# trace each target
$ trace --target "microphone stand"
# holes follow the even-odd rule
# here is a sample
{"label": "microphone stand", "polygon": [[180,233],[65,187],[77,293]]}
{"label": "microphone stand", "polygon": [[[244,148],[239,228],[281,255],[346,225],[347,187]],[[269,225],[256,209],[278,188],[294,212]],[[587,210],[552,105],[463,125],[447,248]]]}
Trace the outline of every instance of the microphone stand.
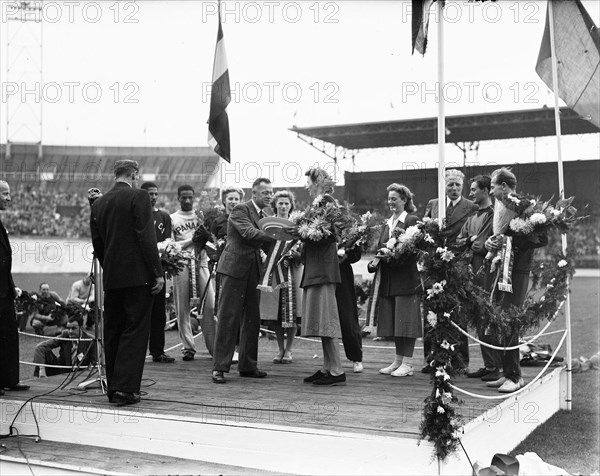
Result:
{"label": "microphone stand", "polygon": [[93,276],[95,301],[94,318],[94,338],[96,346],[96,360],[93,370],[89,376],[97,375],[96,377],[90,378],[77,386],[77,390],[84,390],[94,384],[99,382],[103,394],[107,394],[107,383],[104,371],[103,332],[103,298],[102,269],[98,260],[94,255],[93,262]]}

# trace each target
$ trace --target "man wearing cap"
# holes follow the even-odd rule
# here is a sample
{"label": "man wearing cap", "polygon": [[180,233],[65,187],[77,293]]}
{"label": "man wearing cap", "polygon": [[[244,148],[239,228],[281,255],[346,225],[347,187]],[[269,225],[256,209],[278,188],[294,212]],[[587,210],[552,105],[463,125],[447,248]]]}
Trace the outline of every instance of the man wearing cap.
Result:
{"label": "man wearing cap", "polygon": [[115,186],[108,192],[93,202],[90,220],[92,240],[95,255],[103,269],[104,303],[104,336],[106,368],[109,402],[119,405],[139,403],[140,399],[140,388],[150,327],[151,314],[154,297],[164,287],[164,277],[159,257],[150,198],[146,191],[134,188],[137,184],[139,169],[137,162],[130,160],[119,160],[114,164]]}
{"label": "man wearing cap", "polygon": [[[471,215],[477,212],[478,206],[462,196],[464,178],[464,174],[458,170],[454,169],[449,169],[445,171],[446,209],[446,221],[442,232],[446,239],[446,246],[451,247],[456,246],[456,240],[464,224]],[[457,346],[459,361],[453,363],[453,367],[460,372],[467,372],[469,361],[468,338],[461,334],[459,345]],[[429,201],[427,205],[424,217],[432,218],[434,219],[439,217],[439,204],[437,198]],[[424,348],[424,354],[427,361],[431,351],[431,344],[426,334],[423,340]],[[425,373],[432,373],[435,369],[429,365],[425,365],[422,370]],[[425,320],[425,330],[427,331],[428,325]]]}

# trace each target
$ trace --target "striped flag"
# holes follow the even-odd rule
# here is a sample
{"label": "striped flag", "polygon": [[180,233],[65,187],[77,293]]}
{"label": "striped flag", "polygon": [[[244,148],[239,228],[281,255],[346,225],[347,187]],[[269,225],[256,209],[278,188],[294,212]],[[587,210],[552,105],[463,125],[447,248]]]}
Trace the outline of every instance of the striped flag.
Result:
{"label": "striped flag", "polygon": [[219,20],[217,40],[214,59],[211,96],[210,111],[208,122],[208,143],[218,155],[229,163],[230,161],[230,141],[229,124],[227,112],[227,107],[231,100],[231,94],[226,53],[221,22],[220,9],[219,7]]}
{"label": "striped flag", "polygon": [[[600,101],[600,37],[597,27],[579,0],[553,0],[554,40],[557,60],[558,84],[558,96],[574,111],[600,128],[600,109],[598,105]],[[552,73],[549,14],[547,13],[546,24],[536,66],[536,72],[548,87],[554,91]]]}
{"label": "striped flag", "polygon": [[435,0],[412,0],[412,53],[414,54],[415,49],[424,56],[426,50],[429,19],[429,11],[431,6]]}

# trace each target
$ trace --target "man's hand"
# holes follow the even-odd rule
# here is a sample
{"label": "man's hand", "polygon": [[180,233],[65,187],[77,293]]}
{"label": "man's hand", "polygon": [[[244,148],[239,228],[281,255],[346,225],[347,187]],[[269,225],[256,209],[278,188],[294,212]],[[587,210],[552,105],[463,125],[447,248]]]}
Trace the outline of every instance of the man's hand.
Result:
{"label": "man's hand", "polygon": [[499,249],[500,247],[500,243],[498,237],[495,235],[491,235],[486,241],[484,245],[485,249],[488,251],[495,251]]}
{"label": "man's hand", "polygon": [[297,239],[301,237],[300,236],[298,232],[298,227],[296,226],[284,226],[283,225],[282,230],[293,238]]}
{"label": "man's hand", "polygon": [[154,295],[158,294],[163,288],[165,283],[164,277],[161,276],[156,278],[156,282],[154,286],[152,287],[151,292]]}

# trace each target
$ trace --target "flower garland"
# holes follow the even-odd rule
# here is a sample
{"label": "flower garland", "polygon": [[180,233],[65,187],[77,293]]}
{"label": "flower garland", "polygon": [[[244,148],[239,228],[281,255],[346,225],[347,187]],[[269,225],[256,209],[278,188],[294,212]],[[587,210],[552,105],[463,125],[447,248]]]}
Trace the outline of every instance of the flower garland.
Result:
{"label": "flower garland", "polygon": [[[433,442],[435,456],[442,460],[458,449],[459,443],[458,431],[461,425],[454,406],[458,401],[451,386],[455,371],[451,363],[457,352],[456,348],[460,335],[453,322],[476,327],[477,321],[481,322],[499,335],[509,335],[515,332],[523,333],[530,328],[538,326],[542,320],[553,318],[558,308],[568,292],[568,281],[574,271],[571,258],[558,253],[551,262],[538,266],[534,273],[532,290],[523,307],[504,310],[490,301],[489,293],[474,283],[469,252],[458,253],[445,247],[445,240],[439,220],[426,218],[404,232],[393,235],[380,253],[389,256],[408,258],[418,256],[424,291],[422,301],[425,316],[430,328],[428,334],[432,347],[432,357],[430,364],[435,370],[431,375],[432,391],[424,400],[423,417],[420,427],[420,438]],[[539,205],[557,220],[548,219],[543,224],[560,229],[570,229],[577,220],[574,210],[569,210],[570,201],[565,201],[558,210],[560,214],[554,213],[547,202]],[[534,295],[543,289],[544,293],[538,299]],[[524,210],[535,207],[530,201]]]}

